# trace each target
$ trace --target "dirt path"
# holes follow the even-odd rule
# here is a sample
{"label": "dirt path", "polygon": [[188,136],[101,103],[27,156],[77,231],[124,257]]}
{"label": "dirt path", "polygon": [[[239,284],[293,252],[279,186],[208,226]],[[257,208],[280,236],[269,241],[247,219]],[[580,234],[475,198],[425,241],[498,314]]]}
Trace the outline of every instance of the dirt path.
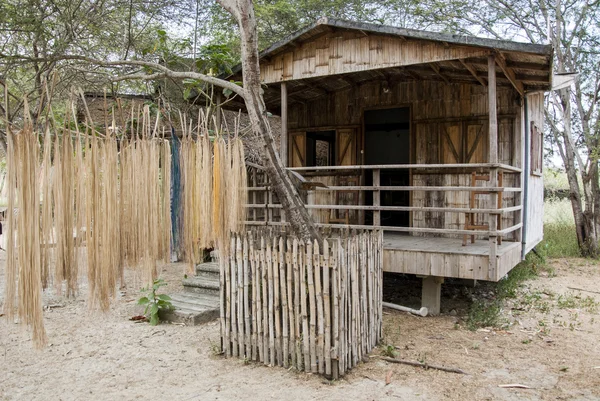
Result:
{"label": "dirt path", "polygon": [[[0,319],[0,360],[4,363],[0,379],[0,399],[100,400],[131,399],[214,400],[243,399],[409,400],[522,399],[600,399],[600,317],[598,313],[599,294],[579,292],[567,286],[599,291],[600,268],[579,259],[553,261],[555,277],[541,277],[528,283],[518,300],[511,303],[504,311],[506,321],[511,324],[504,330],[469,331],[464,328],[461,308],[457,316],[446,315],[434,318],[421,318],[385,310],[384,343],[396,346],[399,358],[461,368],[470,375],[460,375],[388,363],[378,358],[385,346],[376,350],[370,359],[337,383],[330,383],[321,377],[235,360],[226,360],[212,353],[219,341],[218,323],[197,327],[185,327],[165,324],[156,327],[131,322],[127,319],[141,311],[135,304],[138,291],[124,292],[109,314],[89,313],[84,301],[66,301],[46,295],[45,304],[55,306],[44,313],[50,346],[39,352],[32,348],[28,333],[4,318]],[[181,265],[169,265],[161,272],[175,292],[182,273]],[[497,385],[519,383],[532,389],[503,389]],[[391,384],[384,384],[391,370]]]}

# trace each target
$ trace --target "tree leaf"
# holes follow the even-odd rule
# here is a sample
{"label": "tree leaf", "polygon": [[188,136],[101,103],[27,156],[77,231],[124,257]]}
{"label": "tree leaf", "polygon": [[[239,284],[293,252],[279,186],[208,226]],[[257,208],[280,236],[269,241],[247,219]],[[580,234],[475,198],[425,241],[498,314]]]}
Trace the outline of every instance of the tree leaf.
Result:
{"label": "tree leaf", "polygon": [[148,298],[146,297],[141,297],[138,301],[138,305],[146,305],[150,302]]}
{"label": "tree leaf", "polygon": [[166,301],[170,301],[172,298],[166,294],[159,294],[157,297],[162,300]]}

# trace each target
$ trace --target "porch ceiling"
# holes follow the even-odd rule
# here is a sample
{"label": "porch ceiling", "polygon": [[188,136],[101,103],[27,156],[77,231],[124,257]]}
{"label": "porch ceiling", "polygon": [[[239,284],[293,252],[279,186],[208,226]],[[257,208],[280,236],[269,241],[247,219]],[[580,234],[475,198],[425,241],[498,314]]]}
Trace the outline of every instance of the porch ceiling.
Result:
{"label": "porch ceiling", "polygon": [[[274,114],[280,114],[281,94],[281,82],[287,82],[288,103],[307,103],[336,92],[378,81],[385,87],[398,82],[417,81],[439,81],[447,83],[469,83],[486,86],[488,77],[487,66],[487,54],[495,54],[497,62],[497,86],[512,86],[520,93],[548,90],[551,84],[551,71],[552,49],[548,46],[536,45],[401,29],[370,24],[352,23],[336,20],[323,20],[295,34],[261,53],[261,70],[265,68],[269,83],[264,86],[264,96],[267,109]],[[326,36],[329,40],[317,46],[325,46],[322,52],[327,52],[331,66],[336,57],[343,57],[343,63],[356,63],[342,73],[340,69],[323,74],[314,71],[313,60],[304,65],[301,79],[294,79],[280,64],[296,67],[296,60],[312,57],[313,46]],[[389,65],[382,67],[376,48],[376,38],[390,38],[400,41],[400,46],[412,61],[408,60],[404,65]],[[341,53],[331,44],[331,40],[344,37],[349,42],[366,36],[374,38],[367,48],[347,46],[349,54]],[[352,51],[372,53],[364,60],[358,61]],[[242,102],[234,100],[224,107],[245,108]],[[237,68],[229,79],[241,80],[241,69]],[[414,51],[421,52],[422,62],[415,63]],[[402,64],[402,56],[394,52],[394,58]],[[414,49],[404,48],[403,44],[414,44]],[[475,49],[471,54],[463,49]],[[318,55],[316,64],[321,62]],[[273,68],[277,69],[277,73],[273,74]]]}
{"label": "porch ceiling", "polygon": [[[326,96],[337,91],[342,91],[378,80],[382,85],[392,86],[395,82],[418,81],[437,81],[449,83],[469,83],[487,86],[487,58],[471,58],[469,59],[445,61],[408,66],[369,70],[328,76],[286,81],[289,103],[307,103]],[[547,70],[547,60],[543,57],[503,54],[506,68],[522,86],[524,92],[530,92],[548,89],[550,82],[550,75]],[[281,83],[272,83],[263,87],[265,103],[269,111],[278,115],[280,111],[281,97]],[[502,68],[497,68],[497,86],[514,86]],[[234,107],[243,107],[243,103],[239,102]]]}

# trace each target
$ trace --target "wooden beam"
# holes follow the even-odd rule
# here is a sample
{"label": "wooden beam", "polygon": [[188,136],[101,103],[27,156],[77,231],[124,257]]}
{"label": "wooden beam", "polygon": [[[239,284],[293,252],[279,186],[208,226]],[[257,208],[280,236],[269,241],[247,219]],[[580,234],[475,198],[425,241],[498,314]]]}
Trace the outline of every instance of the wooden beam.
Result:
{"label": "wooden beam", "polygon": [[410,76],[414,79],[418,81],[420,81],[424,79],[416,72],[411,68],[409,67],[402,67],[397,69],[401,70],[400,71],[404,72]]}
{"label": "wooden beam", "polygon": [[[488,133],[489,137],[488,154],[488,162],[493,164],[498,162],[498,133],[497,110],[496,73],[496,67],[497,57],[491,54],[488,58],[488,96],[489,126]],[[498,236],[489,234],[489,256],[488,273],[490,277],[495,277],[498,265],[497,252]],[[497,232],[498,219],[496,215],[490,214],[488,220],[489,232]],[[490,186],[495,188],[498,184],[498,168],[490,168]],[[497,206],[498,193],[492,192],[489,194],[490,200],[490,205]]]}
{"label": "wooden beam", "polygon": [[[505,57],[502,53],[498,52],[495,58],[498,65],[502,70],[504,74],[521,96],[524,96],[524,88],[522,82],[518,81],[513,70],[507,66]],[[489,67],[489,62],[488,65]]]}
{"label": "wooden beam", "polygon": [[506,63],[507,67],[512,68],[531,70],[540,71],[549,71],[549,68],[547,64],[542,64],[529,62],[525,62],[513,61],[507,60]]}
{"label": "wooden beam", "polygon": [[287,154],[288,156],[288,120],[288,105],[287,86],[286,82],[282,82],[281,87],[281,124],[280,147],[280,155],[283,165],[286,166],[288,165]]}
{"label": "wooden beam", "polygon": [[477,71],[473,66],[462,59],[458,60],[471,74],[482,86],[486,87],[487,85],[484,79],[483,79],[477,75]]}
{"label": "wooden beam", "polygon": [[430,63],[429,65],[434,72],[445,82],[448,84],[450,84],[450,82],[447,77],[440,72],[440,67],[435,63]]}

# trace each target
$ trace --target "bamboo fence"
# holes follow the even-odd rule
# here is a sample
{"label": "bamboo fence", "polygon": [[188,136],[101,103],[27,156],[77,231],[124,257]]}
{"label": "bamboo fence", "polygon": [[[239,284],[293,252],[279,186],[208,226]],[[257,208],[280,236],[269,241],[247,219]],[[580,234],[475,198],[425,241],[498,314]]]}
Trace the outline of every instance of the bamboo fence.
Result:
{"label": "bamboo fence", "polygon": [[232,236],[230,257],[221,261],[220,319],[222,351],[226,356],[261,362],[271,366],[293,367],[297,370],[322,374],[336,378],[357,365],[380,341],[382,326],[382,285],[383,269],[382,232],[373,231],[323,241],[322,245],[282,236],[257,236],[250,234]]}

